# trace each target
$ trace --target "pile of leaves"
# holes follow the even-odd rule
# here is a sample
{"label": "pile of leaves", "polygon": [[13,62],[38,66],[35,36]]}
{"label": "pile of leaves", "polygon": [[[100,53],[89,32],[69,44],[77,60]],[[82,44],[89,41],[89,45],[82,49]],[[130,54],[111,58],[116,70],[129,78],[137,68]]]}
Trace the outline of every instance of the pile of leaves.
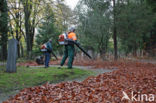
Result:
{"label": "pile of leaves", "polygon": [[[105,68],[105,67],[110,68],[115,67],[119,69],[109,73],[107,73],[101,74],[95,77],[94,76],[90,77],[83,81],[79,83],[80,82],[65,82],[57,84],[49,84],[47,83],[43,85],[30,88],[27,88],[23,90],[12,98],[8,100],[3,102],[4,103],[21,103],[25,102],[34,103],[82,103],[128,103],[131,101],[125,100],[121,100],[123,96],[123,90],[130,98],[131,96],[132,91],[137,95],[136,97],[137,101],[139,99],[137,97],[141,94],[155,94],[156,90],[156,65],[154,64],[147,63],[131,62],[103,62],[104,64],[99,63],[101,64],[99,66]],[[148,101],[143,100],[143,102],[141,103],[147,103]],[[132,103],[137,103],[139,102],[135,101]],[[155,103],[155,101],[153,102],[149,102],[151,103]],[[96,66],[98,66],[98,63],[97,64]]]}

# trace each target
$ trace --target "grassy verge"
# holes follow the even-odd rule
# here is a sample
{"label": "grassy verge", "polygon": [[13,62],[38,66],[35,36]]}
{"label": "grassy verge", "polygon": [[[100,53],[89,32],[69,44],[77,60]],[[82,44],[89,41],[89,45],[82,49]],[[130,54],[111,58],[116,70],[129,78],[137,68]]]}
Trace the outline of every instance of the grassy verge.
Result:
{"label": "grassy verge", "polygon": [[46,82],[55,83],[68,80],[72,80],[77,78],[86,77],[95,74],[91,71],[78,69],[75,68],[71,70],[72,69],[68,69],[62,68],[63,69],[58,69],[55,67],[46,68],[29,67],[30,68],[22,67],[18,67],[17,69],[17,73],[7,73],[2,70],[0,70],[0,91],[1,93],[6,92],[17,90],[18,90],[29,87],[40,85],[46,83]]}

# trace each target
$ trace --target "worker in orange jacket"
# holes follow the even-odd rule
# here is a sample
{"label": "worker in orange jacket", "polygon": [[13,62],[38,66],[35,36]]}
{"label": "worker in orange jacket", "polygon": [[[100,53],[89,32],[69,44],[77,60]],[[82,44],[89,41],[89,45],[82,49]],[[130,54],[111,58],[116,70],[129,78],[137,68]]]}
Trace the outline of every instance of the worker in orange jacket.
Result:
{"label": "worker in orange jacket", "polygon": [[[63,66],[67,58],[68,58],[68,68],[71,69],[72,67],[72,66],[74,59],[74,55],[75,51],[74,44],[67,43],[69,44],[65,45],[64,57],[63,58],[61,62],[61,66]],[[70,28],[68,34],[67,35],[68,39],[70,39],[74,41],[77,41],[77,38],[75,33],[73,32],[75,32],[75,28],[71,27],[73,28]]]}

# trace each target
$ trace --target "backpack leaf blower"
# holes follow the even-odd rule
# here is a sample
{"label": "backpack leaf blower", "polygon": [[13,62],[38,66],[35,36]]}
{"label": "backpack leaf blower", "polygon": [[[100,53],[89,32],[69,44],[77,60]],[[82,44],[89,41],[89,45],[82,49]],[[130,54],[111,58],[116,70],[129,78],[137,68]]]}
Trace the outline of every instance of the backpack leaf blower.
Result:
{"label": "backpack leaf blower", "polygon": [[77,46],[81,51],[91,59],[93,58],[80,46],[80,44],[75,41],[72,40],[67,38],[67,34],[65,32],[63,35],[62,33],[59,37],[59,41],[58,39],[60,45],[64,45],[73,44]]}

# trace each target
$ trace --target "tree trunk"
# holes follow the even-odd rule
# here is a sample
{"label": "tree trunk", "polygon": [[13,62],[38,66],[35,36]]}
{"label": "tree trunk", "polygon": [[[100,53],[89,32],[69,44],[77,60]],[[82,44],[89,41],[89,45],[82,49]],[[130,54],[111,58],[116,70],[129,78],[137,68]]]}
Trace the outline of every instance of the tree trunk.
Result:
{"label": "tree trunk", "polygon": [[1,48],[2,58],[0,59],[5,60],[7,59],[7,48],[8,34],[7,35],[8,31],[8,14],[7,1],[5,0],[1,0],[0,5],[0,15],[1,13],[0,22],[0,42]]}
{"label": "tree trunk", "polygon": [[16,40],[18,41],[17,48],[18,53],[18,57],[20,57],[20,49],[19,42],[20,40],[19,35],[18,26],[16,26]]}
{"label": "tree trunk", "polygon": [[114,59],[117,60],[118,59],[117,50],[118,52],[117,47],[117,34],[116,27],[114,27],[113,33],[114,45]]}
{"label": "tree trunk", "polygon": [[31,35],[30,37],[31,33],[31,28],[30,30],[31,27],[30,18],[32,7],[32,5],[28,3],[28,0],[23,1],[24,3],[23,2],[24,6],[25,20],[25,27],[26,35],[26,39],[27,53],[27,57],[30,58],[31,56],[31,50],[32,52],[31,45]]}
{"label": "tree trunk", "polygon": [[20,43],[21,55],[21,57],[24,57],[24,51],[22,43]]}
{"label": "tree trunk", "polygon": [[[16,14],[15,12],[16,24],[16,39],[18,42],[17,46],[18,58],[20,58],[20,47],[19,43],[21,38],[20,35],[19,27],[20,23],[20,15],[18,11]],[[17,4],[15,4],[15,5],[17,9]],[[19,3],[19,5],[20,5],[20,4]]]}
{"label": "tree trunk", "polygon": [[19,40],[17,46],[18,58],[22,57],[21,56],[20,47],[19,42]]}
{"label": "tree trunk", "polygon": [[116,6],[115,0],[113,0],[113,10],[114,20],[113,24],[114,24],[113,30],[113,34],[114,46],[114,60],[117,60],[118,59],[117,50],[118,52],[117,47],[117,34],[116,21],[116,9],[115,4]]}
{"label": "tree trunk", "polygon": [[31,19],[32,5],[31,1],[32,2],[31,0],[30,1],[29,3],[28,0],[26,0],[22,2],[24,2],[24,7],[25,19],[25,23],[26,37],[27,51],[27,57],[30,58],[32,57],[31,52],[32,54],[33,42],[34,40],[35,26],[36,13],[37,13],[36,9],[37,9],[35,5],[34,9],[33,13],[34,11],[34,16],[32,17],[32,21]]}
{"label": "tree trunk", "polygon": [[[7,42],[3,44],[2,47],[2,60],[6,60],[7,58]],[[3,37],[3,39],[4,39],[4,38]],[[7,39],[6,38],[6,40],[7,40]]]}
{"label": "tree trunk", "polygon": [[102,60],[106,60],[106,50],[105,49],[101,49],[100,52],[100,56]]}

